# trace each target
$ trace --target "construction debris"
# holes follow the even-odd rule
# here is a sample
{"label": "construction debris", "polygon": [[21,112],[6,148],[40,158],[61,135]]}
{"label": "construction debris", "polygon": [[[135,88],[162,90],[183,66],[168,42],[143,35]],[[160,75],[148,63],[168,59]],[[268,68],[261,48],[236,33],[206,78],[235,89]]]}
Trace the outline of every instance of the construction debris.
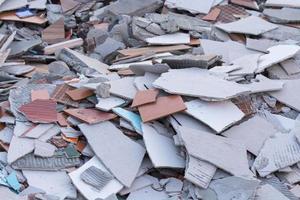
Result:
{"label": "construction debris", "polygon": [[296,200],[300,198],[300,35],[300,3],[295,0],[46,0],[0,0],[0,199],[19,200],[31,199],[50,200],[232,200]]}

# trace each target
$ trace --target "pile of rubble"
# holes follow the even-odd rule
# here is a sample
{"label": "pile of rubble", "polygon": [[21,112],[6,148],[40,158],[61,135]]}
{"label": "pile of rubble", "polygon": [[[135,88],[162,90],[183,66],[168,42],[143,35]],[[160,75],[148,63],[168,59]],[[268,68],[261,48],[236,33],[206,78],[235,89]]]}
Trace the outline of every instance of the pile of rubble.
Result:
{"label": "pile of rubble", "polygon": [[300,198],[300,39],[300,0],[114,0],[0,0],[0,100],[0,200],[61,200],[65,199],[92,200],[248,200],[296,200]]}

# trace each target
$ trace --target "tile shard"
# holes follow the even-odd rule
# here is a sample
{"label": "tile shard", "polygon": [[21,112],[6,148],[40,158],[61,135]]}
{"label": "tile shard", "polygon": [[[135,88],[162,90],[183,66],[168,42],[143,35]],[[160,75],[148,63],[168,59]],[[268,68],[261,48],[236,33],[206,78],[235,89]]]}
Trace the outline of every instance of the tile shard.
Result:
{"label": "tile shard", "polygon": [[189,155],[193,156],[199,159],[206,161],[231,174],[236,176],[249,177],[254,177],[253,173],[249,169],[247,157],[246,148],[238,141],[226,138],[219,136],[206,132],[184,127],[179,127],[178,131],[183,141]]}
{"label": "tile shard", "polygon": [[181,96],[177,95],[170,95],[168,96],[158,97],[156,101],[156,102],[143,105],[138,107],[139,112],[143,121],[143,122],[147,122],[155,120],[176,113],[180,112],[185,110],[186,108],[182,99]]}
{"label": "tile shard", "polygon": [[290,133],[287,134],[279,133],[274,136],[267,139],[264,144],[262,148],[253,165],[261,177],[264,177],[278,170],[292,165],[300,161],[300,148],[296,138],[294,134]]}
{"label": "tile shard", "polygon": [[259,35],[264,33],[275,29],[279,27],[274,24],[270,23],[258,17],[254,16],[250,16],[243,19],[239,20],[238,21],[224,24],[219,24],[215,25],[216,27],[225,31],[229,33],[238,33],[254,35]]}
{"label": "tile shard", "polygon": [[55,122],[57,121],[56,102],[49,100],[37,99],[20,107],[20,111],[25,115],[27,119],[33,122],[48,123]]}
{"label": "tile shard", "polygon": [[87,184],[82,181],[80,177],[83,172],[90,167],[96,167],[103,171],[107,173],[109,173],[105,167],[101,162],[95,155],[93,158],[92,158],[78,169],[70,173],[69,175],[74,185],[76,186],[83,196],[89,200],[95,199],[99,198],[104,199],[108,197],[112,194],[115,194],[119,192],[123,187],[123,185],[117,180],[115,178],[111,180],[99,191],[94,189]]}
{"label": "tile shard", "polygon": [[[224,80],[220,78],[210,74],[205,70],[194,68],[187,69],[171,70],[170,71],[161,75],[153,84],[157,88],[162,89],[169,93],[173,94],[177,94],[200,98],[204,100],[223,100],[235,97],[244,94],[249,93],[249,89],[240,85],[239,84]],[[196,84],[199,87],[195,87]]]}
{"label": "tile shard", "polygon": [[259,115],[255,115],[255,116],[242,123],[238,125],[234,126],[222,133],[225,137],[239,140],[244,143],[248,151],[257,156],[259,154],[260,150],[263,146],[264,142],[270,137],[274,135],[277,131],[272,124],[267,121],[263,118],[258,116]]}
{"label": "tile shard", "polygon": [[130,139],[126,136],[110,122],[102,122],[97,124],[92,125],[84,124],[79,125],[80,129],[86,137],[88,141],[95,153],[103,163],[120,182],[126,186],[129,187],[132,183],[137,173],[140,166],[145,153],[145,149],[140,145]]}
{"label": "tile shard", "polygon": [[210,127],[218,133],[222,132],[223,131],[239,121],[244,117],[244,113],[234,104],[230,101],[212,102],[207,102],[199,100],[191,100],[193,101],[185,102],[187,109],[185,112],[189,115],[190,115],[204,123]]}
{"label": "tile shard", "polygon": [[180,154],[178,147],[175,146],[174,141],[166,136],[162,135],[158,132],[157,132],[156,128],[153,124],[147,123],[149,124],[144,124],[142,125],[143,133],[143,137],[146,148],[146,149],[153,164],[155,168],[175,168],[180,169],[185,167],[185,163],[183,158]]}
{"label": "tile shard", "polygon": [[148,90],[142,90],[137,92],[133,100],[131,107],[135,107],[150,103],[152,103],[156,101],[156,98],[159,92],[159,91],[154,89],[150,89]]}
{"label": "tile shard", "polygon": [[116,118],[116,116],[115,114],[103,112],[95,109],[83,109],[79,108],[77,109],[68,109],[64,110],[64,112],[72,116],[89,124],[95,124],[104,121],[110,120]]}

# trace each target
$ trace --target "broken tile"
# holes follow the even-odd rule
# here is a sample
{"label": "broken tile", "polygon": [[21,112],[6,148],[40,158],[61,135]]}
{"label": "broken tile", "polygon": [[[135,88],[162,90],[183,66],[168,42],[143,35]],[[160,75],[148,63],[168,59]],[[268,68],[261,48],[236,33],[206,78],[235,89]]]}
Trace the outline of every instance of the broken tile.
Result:
{"label": "broken tile", "polygon": [[185,110],[186,108],[182,99],[181,96],[175,95],[169,95],[171,96],[158,97],[155,103],[146,104],[138,107],[139,112],[143,121],[143,122],[147,122],[164,117],[165,117],[172,114]]}
{"label": "broken tile", "polygon": [[[137,173],[140,166],[145,153],[145,151],[143,147],[137,143],[128,138],[118,129],[110,122],[102,122],[97,124],[91,125],[83,124],[79,125],[80,129],[86,137],[88,141],[95,153],[103,163],[121,183],[128,187],[131,185]],[[99,132],[97,131],[102,130]],[[112,144],[115,143],[115,145]]]}
{"label": "broken tile", "polygon": [[78,107],[79,105],[79,103],[73,100],[72,100],[70,96],[65,93],[73,88],[71,87],[66,84],[60,84],[62,85],[57,85],[54,91],[51,95],[51,99],[52,99],[60,103],[68,105],[74,107]]}
{"label": "broken tile", "polygon": [[193,156],[197,158],[208,162],[215,165],[219,168],[224,170],[229,173],[236,176],[253,177],[253,173],[249,169],[247,157],[246,148],[237,140],[230,139],[219,136],[206,132],[192,129],[184,127],[179,127],[179,133],[183,140],[188,153]]}
{"label": "broken tile", "polygon": [[153,164],[155,168],[184,168],[185,164],[183,157],[180,154],[179,150],[175,145],[173,140],[172,139],[160,134],[154,125],[149,123],[150,124],[144,124],[142,125],[143,133],[143,138],[145,143],[146,149]]}
{"label": "broken tile", "polygon": [[152,45],[167,45],[184,44],[189,44],[190,42],[190,36],[188,34],[182,33],[176,33],[172,34],[168,34],[160,36],[156,36],[151,38],[147,38],[146,41],[148,43]]}
{"label": "broken tile", "polygon": [[107,112],[113,109],[114,108],[122,105],[125,104],[125,100],[122,99],[117,97],[111,96],[107,98],[97,98],[98,100],[98,104],[96,104],[96,108],[103,111]]}
{"label": "broken tile", "polygon": [[38,99],[42,99],[46,100],[51,98],[50,97],[49,94],[47,90],[32,90],[31,93],[31,101],[33,101]]}
{"label": "broken tile", "polygon": [[53,156],[56,149],[56,147],[49,143],[38,141],[40,140],[35,140],[35,146],[34,155],[40,156],[43,157],[51,157]]}
{"label": "broken tile", "polygon": [[68,109],[63,111],[70,115],[87,123],[92,124],[98,123],[104,121],[110,120],[116,118],[116,116],[115,114],[103,112],[95,109]]}
{"label": "broken tile", "polygon": [[111,85],[110,92],[112,94],[119,97],[131,100],[134,99],[135,93],[136,95],[137,90],[134,86],[134,77],[125,77],[120,79],[108,82]]}
{"label": "broken tile", "polygon": [[48,123],[55,122],[57,121],[56,102],[49,100],[37,99],[20,107],[20,111],[25,115],[27,119],[33,122]]}
{"label": "broken tile", "polygon": [[[75,39],[69,40],[53,44],[45,47],[44,50],[44,54],[46,55],[50,55],[55,53],[55,52],[60,50],[64,48],[72,48],[80,46],[83,44],[83,40],[81,38],[77,38]],[[1,19],[1,15],[0,17]]]}
{"label": "broken tile", "polygon": [[254,35],[259,35],[269,31],[277,28],[277,26],[262,19],[258,17],[252,16],[242,19],[238,21],[224,24],[219,24],[215,25],[216,27],[221,29],[229,33],[238,33]]}
{"label": "broken tile", "polygon": [[106,173],[109,173],[105,167],[97,157],[95,156],[82,166],[76,170],[70,173],[69,175],[72,180],[73,183],[84,196],[88,199],[93,199],[100,198],[104,199],[111,195],[111,194],[115,194],[119,192],[123,187],[123,186],[118,180],[114,179],[110,180],[100,191],[94,189],[89,185],[82,181],[80,177],[83,172],[87,169],[93,166],[101,170]]}
{"label": "broken tile", "polygon": [[203,1],[199,0],[194,1],[192,0],[185,1],[175,0],[167,0],[165,3],[166,6],[170,8],[174,8],[186,10],[194,14],[198,13],[202,13],[207,14],[210,10],[211,8],[214,4],[214,0]]}
{"label": "broken tile", "polygon": [[131,107],[135,107],[150,103],[152,103],[156,101],[156,98],[159,92],[159,91],[152,89],[148,89],[150,90],[146,90],[138,91],[135,96],[132,103]]}
{"label": "broken tile", "polygon": [[223,131],[239,121],[244,117],[244,113],[236,106],[230,101],[212,102],[207,102],[199,100],[195,100],[187,102],[185,104],[187,108],[186,113],[201,121],[206,124],[218,133],[222,132]]}
{"label": "broken tile", "polygon": [[77,101],[81,100],[93,95],[94,94],[93,90],[92,90],[85,88],[81,88],[77,89],[71,90],[66,91],[66,93],[72,100]]}
{"label": "broken tile", "polygon": [[113,108],[112,111],[127,121],[133,126],[135,131],[142,135],[142,121],[141,117],[133,112],[129,111],[119,107],[115,108]]}
{"label": "broken tile", "polygon": [[64,19],[62,18],[58,20],[45,29],[44,29],[42,33],[42,37],[43,41],[47,42],[49,44],[53,44],[61,42],[65,40],[65,36]]}

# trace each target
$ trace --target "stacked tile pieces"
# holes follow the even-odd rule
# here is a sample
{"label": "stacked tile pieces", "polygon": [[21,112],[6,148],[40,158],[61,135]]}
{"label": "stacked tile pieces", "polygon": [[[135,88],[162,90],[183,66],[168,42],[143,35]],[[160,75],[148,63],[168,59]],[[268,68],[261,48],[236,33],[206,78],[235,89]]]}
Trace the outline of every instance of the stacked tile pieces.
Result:
{"label": "stacked tile pieces", "polygon": [[296,200],[300,198],[300,50],[300,3],[295,0],[106,0],[0,0],[0,199],[115,200],[226,200],[231,199],[250,200]]}

